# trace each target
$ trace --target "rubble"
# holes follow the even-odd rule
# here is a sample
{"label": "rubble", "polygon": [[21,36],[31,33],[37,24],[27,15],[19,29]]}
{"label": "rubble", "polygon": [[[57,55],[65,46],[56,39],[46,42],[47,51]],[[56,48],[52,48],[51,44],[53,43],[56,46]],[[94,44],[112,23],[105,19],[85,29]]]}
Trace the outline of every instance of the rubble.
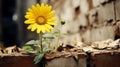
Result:
{"label": "rubble", "polygon": [[119,48],[120,40],[120,39],[114,41],[110,39],[102,41],[92,43],[91,47],[92,45],[92,48],[101,50],[104,49],[118,49]]}
{"label": "rubble", "polygon": [[26,55],[27,57],[28,53],[26,52],[24,52],[26,51],[16,46],[12,46],[10,47],[6,47],[8,48],[2,47],[0,47],[0,57],[7,56],[23,56],[24,55],[25,56]]}
{"label": "rubble", "polygon": [[[50,59],[57,58],[62,56],[67,57],[74,56],[72,57],[78,58],[76,56],[80,54],[80,53],[93,52],[99,52],[97,53],[101,52],[99,53],[106,51],[106,50],[109,51],[114,50],[112,51],[119,49],[120,47],[120,39],[115,40],[109,39],[103,41],[99,41],[91,43],[91,45],[85,46],[83,45],[82,47],[69,45],[70,44],[66,45],[63,45],[59,46],[57,50],[59,51],[57,52],[53,52],[45,55],[46,60],[47,59]],[[12,47],[8,47],[6,48],[0,47],[0,56],[11,55],[15,55],[13,56],[17,55],[21,55],[26,52],[20,48],[19,48],[16,46],[10,46]]]}
{"label": "rubble", "polygon": [[108,51],[106,52],[111,52],[113,49],[113,51],[119,49],[120,45],[120,39],[115,40],[109,39],[106,40],[94,42],[90,45],[86,46],[83,45],[82,47],[69,45],[62,45],[58,47],[58,52],[53,53],[49,54],[48,53],[45,57],[47,58],[45,59],[51,59],[63,56],[67,57],[71,56],[75,56],[74,57],[78,54],[84,52],[84,53],[89,52],[98,52],[99,53],[104,52]]}

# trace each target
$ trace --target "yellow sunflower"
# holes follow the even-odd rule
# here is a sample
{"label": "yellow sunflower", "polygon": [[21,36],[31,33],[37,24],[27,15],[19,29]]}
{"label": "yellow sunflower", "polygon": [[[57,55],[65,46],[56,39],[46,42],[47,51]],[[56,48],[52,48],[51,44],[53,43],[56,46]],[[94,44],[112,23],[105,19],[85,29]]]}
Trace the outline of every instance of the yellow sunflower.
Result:
{"label": "yellow sunflower", "polygon": [[43,2],[41,5],[39,4],[34,5],[36,6],[32,5],[31,9],[30,7],[26,13],[25,17],[27,20],[23,23],[28,24],[30,25],[26,28],[29,30],[30,28],[31,31],[35,31],[36,29],[37,33],[44,33],[49,32],[54,29],[53,26],[56,25],[56,22],[55,22],[57,18],[55,17],[53,17],[55,13],[55,10],[52,10],[52,7],[47,4],[45,6]]}

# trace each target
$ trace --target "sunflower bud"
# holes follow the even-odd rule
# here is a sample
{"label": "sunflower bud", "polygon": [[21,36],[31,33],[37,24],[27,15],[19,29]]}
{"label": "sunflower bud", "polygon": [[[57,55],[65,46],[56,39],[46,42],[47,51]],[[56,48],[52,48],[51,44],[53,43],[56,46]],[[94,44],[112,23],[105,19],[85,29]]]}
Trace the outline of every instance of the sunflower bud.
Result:
{"label": "sunflower bud", "polygon": [[64,25],[65,24],[65,20],[61,20],[61,25]]}

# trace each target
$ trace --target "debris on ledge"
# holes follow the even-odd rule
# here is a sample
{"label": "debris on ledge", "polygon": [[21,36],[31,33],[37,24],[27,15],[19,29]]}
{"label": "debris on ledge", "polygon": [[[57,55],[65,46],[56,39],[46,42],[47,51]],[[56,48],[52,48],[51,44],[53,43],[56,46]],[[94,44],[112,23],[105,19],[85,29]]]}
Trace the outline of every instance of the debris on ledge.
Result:
{"label": "debris on ledge", "polygon": [[24,52],[26,51],[16,46],[12,46],[10,47],[6,47],[8,48],[2,47],[0,47],[0,57],[7,56],[25,56],[26,55],[27,57],[28,53]]}
{"label": "debris on ledge", "polygon": [[[61,57],[70,57],[71,56],[76,58],[77,60],[77,56],[80,55],[82,56],[83,54],[85,56],[87,52],[91,52],[102,53],[100,52],[104,53],[105,52],[111,52],[111,51],[115,52],[113,51],[117,52],[119,50],[120,51],[119,47],[120,49],[120,39],[115,40],[115,41],[111,39],[107,39],[109,40],[100,41],[91,43],[91,45],[81,47],[77,46],[69,45],[62,45],[58,47],[57,52],[52,52],[48,54],[45,55],[45,58],[49,60],[50,59]],[[29,53],[25,52],[26,51],[16,46],[10,46],[12,47],[3,48],[5,47],[0,47],[0,55],[1,57],[6,56],[18,56],[29,55]]]}
{"label": "debris on ledge", "polygon": [[87,46],[80,47],[78,46],[66,45],[62,45],[58,47],[58,52],[54,52],[46,55],[45,57],[46,59],[50,59],[57,58],[62,56],[67,57],[71,56],[76,57],[77,55],[89,52],[92,53],[93,52],[100,53],[104,53],[113,51],[114,53],[114,51],[117,52],[119,50],[120,51],[119,47],[120,49],[120,39],[115,40],[115,41],[111,39],[109,39],[107,40],[95,42],[94,41],[91,45]]}
{"label": "debris on ledge", "polygon": [[114,41],[110,39],[106,40],[97,42],[95,42],[91,44],[92,48],[100,50],[108,49],[106,50],[113,49],[118,49],[120,46],[120,39],[118,39]]}

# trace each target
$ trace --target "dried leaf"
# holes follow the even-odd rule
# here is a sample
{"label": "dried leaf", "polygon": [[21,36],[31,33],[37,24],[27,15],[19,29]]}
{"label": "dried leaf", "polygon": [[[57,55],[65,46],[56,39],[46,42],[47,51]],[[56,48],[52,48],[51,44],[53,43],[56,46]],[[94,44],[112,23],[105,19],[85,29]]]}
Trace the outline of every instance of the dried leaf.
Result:
{"label": "dried leaf", "polygon": [[16,52],[20,52],[17,46],[11,46],[13,47],[9,47],[5,49],[9,55],[10,54]]}

